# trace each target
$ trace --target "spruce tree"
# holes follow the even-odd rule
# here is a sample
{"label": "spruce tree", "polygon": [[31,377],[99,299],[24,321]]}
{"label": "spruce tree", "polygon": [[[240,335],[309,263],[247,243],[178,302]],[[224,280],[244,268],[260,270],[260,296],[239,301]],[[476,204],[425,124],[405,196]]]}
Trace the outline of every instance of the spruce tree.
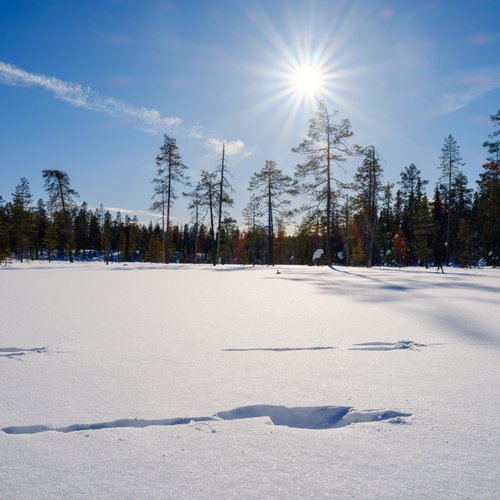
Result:
{"label": "spruce tree", "polygon": [[31,206],[32,200],[32,196],[30,190],[29,181],[25,178],[20,178],[20,184],[16,186],[13,194],[12,205],[12,226],[15,237],[17,258],[22,262],[26,256],[30,242],[30,238],[34,229],[33,211]]}
{"label": "spruce tree", "polygon": [[452,185],[455,178],[460,172],[460,167],[464,165],[460,153],[460,149],[458,144],[451,134],[446,139],[441,150],[440,163],[440,167],[441,173],[440,180],[443,181],[445,189],[445,205],[447,213],[446,249],[446,255],[447,265],[449,265],[450,255],[450,239],[451,213],[452,209],[451,205]]}
{"label": "spruce tree", "polygon": [[371,267],[375,257],[374,253],[375,249],[375,237],[378,207],[378,202],[383,188],[382,183],[382,178],[383,170],[380,164],[380,158],[373,147],[373,146],[364,149],[364,159],[354,176],[355,183],[355,187],[357,194],[354,202],[364,219],[366,248],[366,263],[367,267]]}

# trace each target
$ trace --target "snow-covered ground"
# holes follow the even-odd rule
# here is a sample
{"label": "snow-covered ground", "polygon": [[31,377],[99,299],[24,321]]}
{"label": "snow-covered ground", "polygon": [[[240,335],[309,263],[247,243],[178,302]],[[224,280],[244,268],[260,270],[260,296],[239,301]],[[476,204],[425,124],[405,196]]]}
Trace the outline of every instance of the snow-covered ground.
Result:
{"label": "snow-covered ground", "polygon": [[446,269],[446,275],[423,269],[277,267],[273,269],[232,266],[60,264],[26,263],[0,268],[0,498],[52,498],[500,498],[500,270]]}

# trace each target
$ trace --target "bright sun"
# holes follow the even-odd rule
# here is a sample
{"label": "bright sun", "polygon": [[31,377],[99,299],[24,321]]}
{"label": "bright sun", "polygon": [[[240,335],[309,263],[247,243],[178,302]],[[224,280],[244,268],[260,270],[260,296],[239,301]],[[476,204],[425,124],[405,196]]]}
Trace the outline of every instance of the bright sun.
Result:
{"label": "bright sun", "polygon": [[303,64],[297,67],[291,76],[291,82],[294,92],[300,97],[308,99],[317,98],[322,93],[325,79],[323,73],[319,67],[309,64]]}

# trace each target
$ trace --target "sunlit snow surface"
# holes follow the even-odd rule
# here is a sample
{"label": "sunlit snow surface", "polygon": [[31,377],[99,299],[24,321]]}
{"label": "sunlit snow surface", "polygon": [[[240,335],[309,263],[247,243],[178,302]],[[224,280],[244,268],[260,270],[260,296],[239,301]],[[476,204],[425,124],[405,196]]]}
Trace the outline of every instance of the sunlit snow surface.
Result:
{"label": "sunlit snow surface", "polygon": [[232,266],[60,264],[24,263],[0,268],[0,498],[41,498],[500,498],[500,270],[445,269],[445,274],[423,269],[283,267],[273,268]]}

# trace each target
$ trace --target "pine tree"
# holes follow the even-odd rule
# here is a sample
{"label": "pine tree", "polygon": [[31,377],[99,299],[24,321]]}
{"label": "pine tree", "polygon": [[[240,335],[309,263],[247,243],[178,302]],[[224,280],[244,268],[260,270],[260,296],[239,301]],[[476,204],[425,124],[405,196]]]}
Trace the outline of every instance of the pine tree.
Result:
{"label": "pine tree", "polygon": [[260,200],[267,208],[268,222],[268,264],[274,266],[274,215],[283,220],[289,219],[293,213],[287,208],[290,204],[290,200],[286,197],[293,193],[293,182],[291,178],[278,169],[275,161],[267,160],[264,167],[260,171],[253,174],[248,187],[250,191],[257,192],[256,198]]}
{"label": "pine tree", "polygon": [[73,254],[72,250],[73,244],[73,234],[71,226],[70,211],[74,204],[73,197],[79,197],[78,193],[71,187],[70,179],[67,173],[59,170],[43,170],[42,174],[45,181],[45,188],[49,197],[49,207],[52,212],[57,211],[61,211],[63,216],[65,235],[66,248],[69,254],[70,263],[73,263]]}
{"label": "pine tree", "polygon": [[344,119],[337,123],[333,122],[337,111],[330,114],[324,102],[320,102],[319,109],[310,121],[307,138],[291,151],[306,155],[306,162],[297,165],[295,174],[297,180],[301,182],[301,189],[304,194],[312,199],[313,203],[309,208],[316,206],[323,207],[326,223],[325,257],[327,264],[331,264],[332,230],[334,185],[337,181],[334,177],[333,166],[341,167],[349,157],[359,153],[359,148],[349,146],[347,141],[353,134],[349,119]]}
{"label": "pine tree", "polygon": [[183,162],[175,139],[165,134],[163,143],[160,149],[160,153],[156,158],[157,172],[157,176],[153,182],[155,183],[155,196],[159,196],[160,200],[153,204],[153,209],[162,210],[162,221],[166,218],[166,224],[164,221],[164,233],[165,263],[169,263],[170,259],[170,253],[169,249],[170,241],[170,211],[174,201],[177,197],[175,189],[175,185],[179,183],[187,185],[189,180],[185,174],[186,166]]}
{"label": "pine tree", "polygon": [[447,265],[449,265],[450,255],[450,243],[451,209],[451,204],[452,184],[455,178],[460,172],[460,167],[464,165],[460,153],[460,149],[458,144],[451,134],[446,139],[441,150],[440,163],[440,167],[441,173],[440,180],[444,181],[445,191],[445,205],[447,212],[446,252]]}
{"label": "pine tree", "polygon": [[221,228],[223,213],[223,205],[232,206],[234,202],[229,193],[234,190],[228,180],[228,175],[231,175],[226,165],[225,150],[225,146],[223,143],[221,162],[218,168],[214,173],[219,176],[218,187],[218,213],[217,240],[216,261],[217,263],[220,259]]}
{"label": "pine tree", "polygon": [[217,195],[218,191],[217,189],[218,185],[216,179],[216,173],[212,173],[202,170],[200,180],[197,186],[200,198],[200,207],[204,207],[206,211],[208,211],[210,225],[209,232],[210,247],[209,252],[212,256],[212,264],[216,266],[215,230],[214,229],[214,218],[215,208],[217,205]]}

